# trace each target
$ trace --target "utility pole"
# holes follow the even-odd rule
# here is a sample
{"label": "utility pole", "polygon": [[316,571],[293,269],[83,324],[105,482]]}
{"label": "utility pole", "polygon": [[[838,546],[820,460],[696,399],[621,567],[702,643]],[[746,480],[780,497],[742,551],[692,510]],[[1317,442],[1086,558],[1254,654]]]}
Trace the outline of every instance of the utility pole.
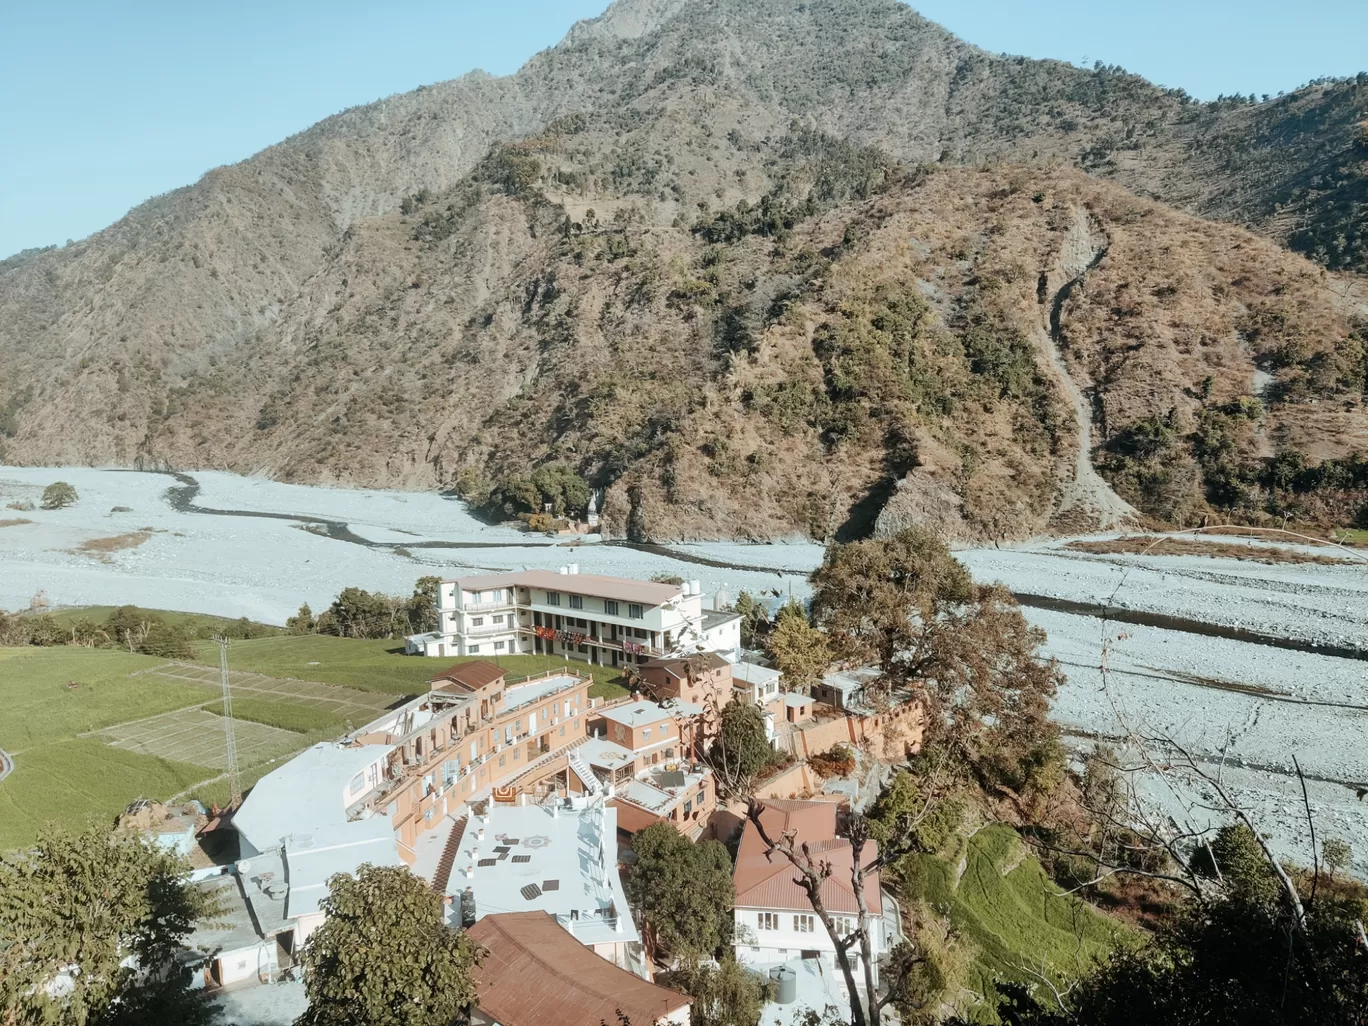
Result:
{"label": "utility pole", "polygon": [[220,648],[220,664],[226,751],[226,766],[229,788],[229,807],[235,807],[242,801],[238,775],[237,756],[231,698],[230,679],[228,665],[228,639],[225,635],[215,638]]}

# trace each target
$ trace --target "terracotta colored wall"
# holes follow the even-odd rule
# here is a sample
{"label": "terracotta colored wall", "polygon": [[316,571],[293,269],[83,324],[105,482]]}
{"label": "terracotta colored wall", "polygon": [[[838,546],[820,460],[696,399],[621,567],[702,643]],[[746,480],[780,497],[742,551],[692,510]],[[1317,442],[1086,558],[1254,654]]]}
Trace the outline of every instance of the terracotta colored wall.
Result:
{"label": "terracotta colored wall", "polygon": [[922,738],[924,723],[921,707],[908,704],[882,714],[864,717],[843,715],[817,722],[793,725],[790,736],[793,754],[802,760],[825,751],[838,744],[867,745],[879,757],[892,760],[901,760],[908,750],[919,746]]}

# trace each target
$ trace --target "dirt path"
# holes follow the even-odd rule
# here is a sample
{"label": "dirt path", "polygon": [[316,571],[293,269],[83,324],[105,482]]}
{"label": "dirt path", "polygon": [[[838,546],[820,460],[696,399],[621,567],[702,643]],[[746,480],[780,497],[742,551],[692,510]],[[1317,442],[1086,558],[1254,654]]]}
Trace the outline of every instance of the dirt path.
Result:
{"label": "dirt path", "polygon": [[1056,521],[1079,521],[1103,531],[1138,523],[1136,510],[1117,495],[1097,472],[1092,462],[1092,403],[1070,372],[1060,349],[1061,316],[1064,304],[1090,271],[1106,256],[1108,241],[1094,230],[1086,210],[1076,208],[1076,217],[1066,236],[1054,266],[1042,280],[1041,303],[1048,315],[1048,323],[1043,319],[1034,335],[1039,356],[1054,370],[1056,379],[1074,410],[1077,433],[1077,450],[1073,479],[1062,487],[1054,517]]}
{"label": "dirt path", "polygon": [[13,770],[14,766],[13,759],[9,754],[0,749],[0,781],[3,781]]}

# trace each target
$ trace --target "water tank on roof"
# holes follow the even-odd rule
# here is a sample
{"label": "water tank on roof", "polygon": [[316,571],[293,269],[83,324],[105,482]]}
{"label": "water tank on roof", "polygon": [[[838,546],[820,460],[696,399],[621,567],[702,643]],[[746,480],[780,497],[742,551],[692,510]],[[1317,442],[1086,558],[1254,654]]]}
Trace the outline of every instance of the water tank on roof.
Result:
{"label": "water tank on roof", "polygon": [[794,969],[786,965],[774,966],[770,971],[770,980],[774,989],[774,1000],[780,1004],[791,1004],[796,1000],[797,992],[796,973]]}
{"label": "water tank on roof", "polygon": [[568,570],[569,574],[575,575],[579,573],[579,567],[577,563],[573,563],[569,565]]}

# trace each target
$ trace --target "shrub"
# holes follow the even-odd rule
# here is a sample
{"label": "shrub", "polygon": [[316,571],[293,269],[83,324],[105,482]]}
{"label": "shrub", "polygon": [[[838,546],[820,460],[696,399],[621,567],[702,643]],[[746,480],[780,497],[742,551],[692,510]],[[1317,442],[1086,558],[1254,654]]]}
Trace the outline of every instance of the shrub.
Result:
{"label": "shrub", "polygon": [[79,498],[76,488],[64,481],[59,481],[47,486],[42,493],[41,505],[44,510],[58,510],[75,504]]}

